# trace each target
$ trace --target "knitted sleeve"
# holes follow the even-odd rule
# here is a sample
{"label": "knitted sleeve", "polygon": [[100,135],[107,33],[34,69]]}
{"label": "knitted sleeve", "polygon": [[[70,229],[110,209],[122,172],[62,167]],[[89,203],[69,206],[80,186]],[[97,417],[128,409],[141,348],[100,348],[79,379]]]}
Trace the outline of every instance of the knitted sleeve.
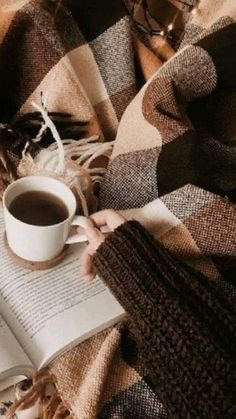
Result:
{"label": "knitted sleeve", "polygon": [[236,330],[235,313],[218,297],[213,281],[173,257],[167,249],[153,239],[145,229],[136,221],[129,221],[118,228],[99,248],[94,258],[94,265],[98,273],[105,281],[130,316],[134,332],[157,392],[172,418],[236,418],[236,376],[235,372],[236,354],[235,344]]}

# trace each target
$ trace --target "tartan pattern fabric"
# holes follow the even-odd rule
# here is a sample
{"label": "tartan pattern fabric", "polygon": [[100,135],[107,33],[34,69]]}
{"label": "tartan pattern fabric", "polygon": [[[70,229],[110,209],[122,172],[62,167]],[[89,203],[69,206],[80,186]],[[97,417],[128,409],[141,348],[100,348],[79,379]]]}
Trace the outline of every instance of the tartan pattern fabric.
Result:
{"label": "tartan pattern fabric", "polygon": [[[2,122],[9,122],[16,114],[32,111],[31,100],[40,100],[40,91],[48,91],[49,98],[48,108],[56,111],[72,113],[78,120],[90,121],[90,132],[104,136],[110,141],[114,138],[119,120],[126,107],[137,91],[133,52],[131,40],[130,19],[121,1],[117,0],[112,5],[105,0],[99,6],[98,10],[94,10],[89,15],[89,8],[93,9],[93,2],[81,2],[77,6],[75,1],[69,10],[65,3],[58,7],[55,2],[50,1],[40,2],[33,0],[19,10],[6,14],[6,32],[2,39],[0,51],[0,59],[1,63],[0,76],[1,81],[0,90],[5,106],[1,108],[0,117]],[[107,14],[101,12],[105,9]]]}
{"label": "tartan pattern fabric", "polygon": [[[223,252],[235,257],[235,209],[232,201],[236,184],[236,162],[234,137],[235,127],[232,117],[227,112],[227,118],[221,118],[221,112],[226,113],[226,102],[233,112],[234,107],[235,85],[232,69],[234,65],[235,22],[225,25],[226,20],[232,22],[235,10],[231,10],[231,16],[227,19],[221,19],[210,28],[205,28],[206,36],[202,35],[196,42],[185,46],[148,81],[129,106],[121,121],[113,154],[103,186],[101,206],[123,209],[142,206],[150,201],[151,183],[153,197],[162,198],[172,212],[185,223],[193,237],[207,254],[220,256]],[[133,119],[132,129],[130,125],[132,111],[137,113],[142,111],[142,122],[138,119]],[[125,193],[133,189],[134,203],[130,194]],[[224,59],[222,51],[230,51]],[[138,199],[134,193],[138,189]],[[220,246],[223,236],[226,238]],[[127,175],[132,169],[132,176]],[[125,140],[127,144],[127,152],[125,148]],[[133,151],[130,149],[133,142]],[[177,208],[177,202],[181,212]],[[202,223],[202,229],[198,228]],[[127,132],[126,140],[124,133]],[[146,134],[149,138],[147,143]],[[137,153],[137,142],[139,149]]]}
{"label": "tartan pattern fabric", "polygon": [[[218,2],[219,9],[214,13],[216,5],[209,0],[200,2],[199,11],[187,24],[182,46],[171,60],[164,64],[143,87],[133,100],[121,119],[114,149],[103,184],[101,199],[101,208],[115,208],[134,218],[140,214],[140,220],[145,222],[154,237],[180,259],[216,282],[216,286],[224,299],[235,311],[235,285],[236,231],[235,194],[236,182],[235,129],[234,115],[235,109],[235,82],[232,70],[235,62],[236,27],[235,23],[236,7],[228,2]],[[179,219],[179,224],[173,219],[166,232],[160,234],[154,222],[150,222],[154,213],[158,214],[161,200],[168,210]],[[175,412],[174,394],[159,396],[166,399],[165,406],[171,417],[201,417],[207,404],[195,407],[193,411]],[[128,290],[126,298],[113,277],[110,281],[104,272],[104,276],[111,285],[122,302],[128,306]],[[116,250],[111,245],[110,254],[106,248],[106,258],[114,252],[114,264],[119,262],[115,258]],[[217,410],[207,415],[217,417]],[[98,264],[100,270],[103,270],[101,260]],[[233,417],[233,411],[228,413],[229,417]]]}

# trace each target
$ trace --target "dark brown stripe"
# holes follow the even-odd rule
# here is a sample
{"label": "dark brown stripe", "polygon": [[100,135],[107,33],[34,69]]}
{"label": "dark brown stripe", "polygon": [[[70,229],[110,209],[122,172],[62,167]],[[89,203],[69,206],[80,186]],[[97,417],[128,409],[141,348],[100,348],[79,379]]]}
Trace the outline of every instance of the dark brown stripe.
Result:
{"label": "dark brown stripe", "polygon": [[57,50],[53,46],[46,37],[44,37],[33,16],[22,11],[19,11],[13,20],[0,48],[0,94],[5,107],[1,107],[0,114],[1,120],[7,120],[11,118],[28,97],[36,88],[51,68],[64,56]]}
{"label": "dark brown stripe", "polygon": [[157,164],[157,174],[159,195],[164,195],[189,183],[197,184],[197,172],[195,168],[195,157],[197,142],[197,135],[192,131],[188,131],[181,136],[173,140],[169,143],[163,145]]}
{"label": "dark brown stripe", "polygon": [[77,1],[73,0],[64,0],[64,4],[71,10],[73,17],[79,26],[81,30],[86,38],[88,42],[94,39],[100,35],[106,30],[117,22],[126,15],[127,15],[127,11],[125,9],[121,0],[101,0],[97,1],[93,0],[81,0]]}
{"label": "dark brown stripe", "polygon": [[117,116],[118,120],[120,120],[126,108],[137,93],[137,89],[136,85],[133,84],[133,85],[109,97],[112,103]]}

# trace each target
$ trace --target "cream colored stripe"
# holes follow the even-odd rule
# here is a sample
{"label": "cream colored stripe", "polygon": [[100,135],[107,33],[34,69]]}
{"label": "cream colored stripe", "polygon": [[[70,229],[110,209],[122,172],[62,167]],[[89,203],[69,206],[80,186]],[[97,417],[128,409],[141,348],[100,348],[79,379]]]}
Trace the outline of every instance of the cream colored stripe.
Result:
{"label": "cream colored stripe", "polygon": [[66,61],[67,57],[64,57],[46,74],[44,78],[34,91],[22,106],[20,110],[21,113],[29,112],[33,110],[31,103],[33,101],[40,103],[40,93],[48,91],[48,98],[47,107],[49,111],[68,112],[72,113],[77,118],[81,120],[88,120],[95,114],[92,106],[84,91],[83,86],[81,86],[80,82],[75,75],[72,68],[70,68],[70,64],[68,60]]}
{"label": "cream colored stripe", "polygon": [[236,18],[236,4],[235,0],[201,0],[199,4],[198,8],[195,9],[195,13],[191,23],[198,25],[205,28],[208,28],[214,23],[218,20],[223,17],[229,17]]}
{"label": "cream colored stripe", "polygon": [[0,9],[0,43],[2,42],[6,34],[15,15],[15,12],[11,11],[7,12],[5,12]]}
{"label": "cream colored stripe", "polygon": [[130,220],[134,219],[140,222],[147,230],[151,231],[155,239],[159,239],[159,237],[165,234],[181,223],[181,222],[166,206],[159,198],[158,198],[141,208],[136,208],[125,210],[119,211],[126,219]]}
{"label": "cream colored stripe", "polygon": [[161,136],[158,130],[146,120],[143,114],[142,109],[143,96],[144,96],[146,89],[142,89],[128,106],[125,111],[119,125],[116,140],[116,142],[112,156],[114,158],[121,154],[143,150],[149,149],[157,146],[161,146],[162,142],[161,140]]}
{"label": "cream colored stripe", "polygon": [[104,100],[108,98],[108,94],[95,59],[90,47],[86,44],[79,47],[66,54],[73,68],[77,78],[83,86],[92,104],[95,105]]}
{"label": "cream colored stripe", "polygon": [[1,0],[0,7],[0,12],[3,11],[9,11],[18,10],[21,8],[31,0]]}

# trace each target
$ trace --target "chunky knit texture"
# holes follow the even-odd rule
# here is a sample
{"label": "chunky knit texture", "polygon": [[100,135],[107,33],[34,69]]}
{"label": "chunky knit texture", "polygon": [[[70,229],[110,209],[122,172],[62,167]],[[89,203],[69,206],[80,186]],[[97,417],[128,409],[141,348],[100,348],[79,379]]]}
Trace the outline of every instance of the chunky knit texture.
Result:
{"label": "chunky knit texture", "polygon": [[172,256],[164,246],[153,239],[139,223],[130,221],[118,228],[99,248],[94,259],[97,271],[104,279],[126,310],[132,320],[132,330],[139,342],[143,359],[153,380],[157,392],[172,418],[233,418],[236,413],[236,351],[235,347],[236,333],[236,315],[222,301],[217,292],[214,282]]}

